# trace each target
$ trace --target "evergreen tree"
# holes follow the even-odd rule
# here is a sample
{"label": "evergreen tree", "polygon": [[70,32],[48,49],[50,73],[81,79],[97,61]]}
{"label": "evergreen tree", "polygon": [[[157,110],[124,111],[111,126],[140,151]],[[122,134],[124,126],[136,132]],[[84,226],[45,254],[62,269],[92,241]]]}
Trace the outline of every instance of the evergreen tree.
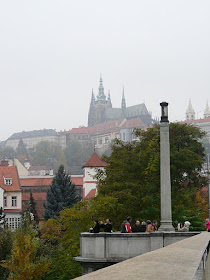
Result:
{"label": "evergreen tree", "polygon": [[28,208],[28,212],[33,214],[33,217],[34,221],[38,222],[39,219],[38,216],[36,208],[36,203],[32,194],[32,192],[30,192],[30,196]]}
{"label": "evergreen tree", "polygon": [[65,173],[64,166],[60,165],[58,172],[54,178],[53,179],[51,187],[48,191],[47,194],[47,204],[43,206],[45,207],[45,212],[44,216],[46,220],[53,217],[58,216],[60,211],[65,208],[70,208],[80,200],[80,197],[77,196],[76,193],[75,185],[71,183],[71,177],[67,174]]}

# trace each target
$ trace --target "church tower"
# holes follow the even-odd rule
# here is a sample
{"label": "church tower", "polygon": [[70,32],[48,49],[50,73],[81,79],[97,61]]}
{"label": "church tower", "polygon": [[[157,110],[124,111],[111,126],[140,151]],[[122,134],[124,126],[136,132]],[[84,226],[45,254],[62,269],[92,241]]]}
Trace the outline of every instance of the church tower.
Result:
{"label": "church tower", "polygon": [[194,120],[195,118],[195,112],[192,106],[191,99],[189,101],[188,109],[187,107],[186,114],[186,120]]}
{"label": "church tower", "polygon": [[210,118],[210,111],[208,103],[208,102],[207,100],[206,107],[204,113],[204,118]]}
{"label": "church tower", "polygon": [[106,121],[106,116],[105,111],[106,113],[106,108],[112,108],[111,98],[110,97],[110,92],[108,95],[108,99],[106,96],[104,92],[103,81],[101,75],[100,78],[98,92],[96,99],[95,98],[93,91],[92,92],[92,96],[89,110],[88,119],[88,127],[92,127],[97,124],[102,123]]}
{"label": "church tower", "polygon": [[121,105],[122,113],[122,117],[125,117],[126,113],[126,104],[124,92],[124,88],[123,86],[122,99]]}

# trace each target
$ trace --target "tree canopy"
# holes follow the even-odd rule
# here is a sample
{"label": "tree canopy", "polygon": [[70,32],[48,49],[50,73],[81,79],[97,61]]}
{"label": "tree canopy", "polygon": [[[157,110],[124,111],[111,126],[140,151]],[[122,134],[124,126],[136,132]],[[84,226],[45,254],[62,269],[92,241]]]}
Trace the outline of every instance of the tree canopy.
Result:
{"label": "tree canopy", "polygon": [[[160,213],[160,126],[156,125],[146,130],[136,130],[135,133],[139,140],[131,143],[125,143],[119,140],[115,140],[115,143],[112,148],[112,153],[110,157],[104,156],[103,160],[105,160],[108,164],[104,171],[99,171],[98,176],[100,181],[99,188],[99,195],[94,199],[98,200],[104,196],[111,196],[118,199],[118,203],[122,206],[124,216],[126,209],[127,214],[136,218],[147,219],[160,219]],[[201,140],[205,134],[200,129],[187,124],[171,123],[169,127],[170,131],[170,148],[172,196],[172,203],[173,221],[179,220],[186,215],[186,211],[191,211],[188,216],[197,211],[198,215],[204,215],[203,210],[197,202],[197,193],[206,181],[199,173],[201,169],[205,155]]]}

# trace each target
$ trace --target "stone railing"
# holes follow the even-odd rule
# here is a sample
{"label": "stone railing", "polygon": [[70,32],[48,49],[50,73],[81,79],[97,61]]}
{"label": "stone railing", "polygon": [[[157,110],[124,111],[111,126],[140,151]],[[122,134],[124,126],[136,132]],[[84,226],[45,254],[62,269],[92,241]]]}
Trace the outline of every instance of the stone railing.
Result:
{"label": "stone railing", "polygon": [[[138,279],[145,280],[153,279],[160,280],[173,280],[177,279],[194,280],[205,280],[210,279],[210,264],[209,249],[210,233],[206,232],[190,237],[185,239],[159,249],[129,259],[108,267],[101,269],[75,279],[88,280],[124,279],[134,280]],[[154,235],[148,236],[148,239],[152,238],[150,244],[152,244],[158,240],[153,239]],[[93,244],[89,244],[92,251],[92,255],[94,255],[92,248]],[[100,239],[96,242],[100,243]]]}
{"label": "stone railing", "polygon": [[130,234],[126,233],[100,233],[96,234],[88,233],[80,233],[80,257],[76,257],[75,260],[81,263],[83,270],[83,274],[89,273],[96,270],[122,261],[133,257],[138,256],[157,249],[162,248],[173,243],[195,235],[201,232],[187,232],[183,233],[177,232],[158,232],[154,233],[134,233]]}

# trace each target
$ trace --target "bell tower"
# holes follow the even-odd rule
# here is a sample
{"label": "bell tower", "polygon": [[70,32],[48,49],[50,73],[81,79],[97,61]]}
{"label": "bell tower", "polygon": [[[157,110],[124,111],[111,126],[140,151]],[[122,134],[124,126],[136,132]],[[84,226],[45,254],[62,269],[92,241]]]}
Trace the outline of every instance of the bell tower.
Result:
{"label": "bell tower", "polygon": [[92,127],[97,124],[102,123],[106,121],[106,116],[105,112],[107,108],[112,108],[111,98],[110,95],[110,91],[108,94],[108,99],[106,96],[104,92],[103,81],[101,75],[100,78],[98,92],[96,99],[92,89],[92,96],[89,110],[88,119],[88,127]]}
{"label": "bell tower", "polygon": [[204,118],[210,118],[210,111],[208,103],[208,102],[207,100],[206,107],[204,113]]}
{"label": "bell tower", "polygon": [[191,99],[189,101],[188,107],[186,111],[186,120],[194,120],[195,118],[195,112],[192,106]]}

